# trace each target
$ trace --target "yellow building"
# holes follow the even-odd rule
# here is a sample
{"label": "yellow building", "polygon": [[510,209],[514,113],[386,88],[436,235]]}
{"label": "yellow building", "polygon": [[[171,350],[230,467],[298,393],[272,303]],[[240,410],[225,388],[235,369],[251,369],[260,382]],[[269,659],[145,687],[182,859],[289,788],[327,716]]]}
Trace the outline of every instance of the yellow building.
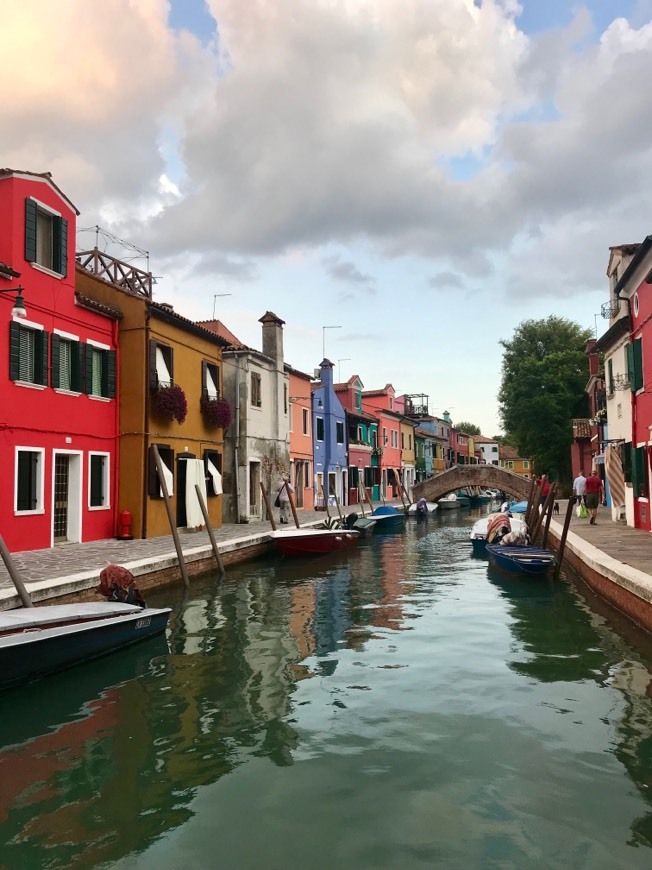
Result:
{"label": "yellow building", "polygon": [[402,418],[400,422],[400,431],[399,435],[401,448],[401,473],[404,488],[410,493],[413,486],[416,481],[416,469],[415,430],[418,424],[417,421],[411,420],[407,418]]}
{"label": "yellow building", "polygon": [[[221,400],[223,339],[175,312],[171,306],[154,302],[151,297],[151,275],[97,251],[79,254],[76,275],[76,293],[120,310],[118,385],[120,424],[119,511],[128,510],[132,516],[131,534],[138,538],[155,537],[171,533],[152,449],[156,445],[162,460],[174,521],[178,527],[197,527],[203,524],[194,488],[195,481],[206,488],[206,501],[211,524],[217,528],[222,522],[222,481],[223,425],[228,425],[231,408]],[[183,396],[187,402],[184,415]]]}

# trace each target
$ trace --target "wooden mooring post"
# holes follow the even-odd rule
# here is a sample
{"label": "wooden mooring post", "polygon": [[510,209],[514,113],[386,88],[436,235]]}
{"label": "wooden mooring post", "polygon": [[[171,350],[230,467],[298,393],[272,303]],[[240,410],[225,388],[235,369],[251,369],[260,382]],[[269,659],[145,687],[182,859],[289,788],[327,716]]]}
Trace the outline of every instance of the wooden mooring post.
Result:
{"label": "wooden mooring post", "polygon": [[286,490],[288,497],[290,506],[293,516],[295,522],[296,528],[300,528],[300,525],[297,513],[295,504],[293,499],[293,495],[289,488],[288,481],[284,481],[284,486]]}
{"label": "wooden mooring post", "polygon": [[35,607],[23,581],[13,560],[2,536],[0,536],[0,554],[24,607],[28,608]]}
{"label": "wooden mooring post", "polygon": [[214,554],[221,574],[223,577],[225,574],[225,567],[220,553],[218,547],[210,520],[207,507],[201,490],[198,484],[195,484],[195,490],[204,519],[206,527]]}
{"label": "wooden mooring post", "polygon": [[554,578],[558,579],[561,568],[566,542],[573,510],[576,500],[575,494],[569,497],[567,508],[562,534],[557,554],[557,564],[555,569]]}
{"label": "wooden mooring post", "polygon": [[264,484],[260,481],[260,486],[263,499],[264,500],[269,520],[272,528],[272,531],[276,531],[276,525],[273,512],[272,506],[270,502],[269,496],[265,488]]}
{"label": "wooden mooring post", "polygon": [[533,476],[531,479],[525,515],[524,518],[525,524],[529,527],[530,516],[532,511],[534,495],[536,486],[536,480]]}
{"label": "wooden mooring post", "polygon": [[533,544],[535,543],[543,522],[548,510],[552,511],[552,505],[554,501],[556,490],[556,484],[553,484],[550,488],[542,509],[538,516],[531,534],[531,539]]}
{"label": "wooden mooring post", "polygon": [[164,499],[170,527],[185,588],[190,588],[189,579],[177,527],[174,519],[169,495],[163,471],[163,465],[157,445],[152,445],[152,449],[155,461],[159,482]]}

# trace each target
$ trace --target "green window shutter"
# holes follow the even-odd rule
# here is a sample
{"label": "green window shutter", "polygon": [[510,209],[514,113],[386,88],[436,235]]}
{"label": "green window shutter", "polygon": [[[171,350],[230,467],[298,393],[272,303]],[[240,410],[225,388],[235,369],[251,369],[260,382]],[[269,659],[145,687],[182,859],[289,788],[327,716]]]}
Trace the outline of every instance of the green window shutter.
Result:
{"label": "green window shutter", "polygon": [[50,383],[52,388],[56,389],[60,387],[60,347],[61,343],[60,336],[53,332],[51,342]]}
{"label": "green window shutter", "polygon": [[608,383],[608,392],[610,395],[614,393],[613,368],[613,364],[612,359],[609,359],[607,363],[607,371],[608,375],[607,379]]}
{"label": "green window shutter", "polygon": [[17,511],[34,510],[37,508],[37,474],[39,453],[31,451],[19,451],[17,462],[17,480],[16,507]]}
{"label": "green window shutter", "polygon": [[92,455],[90,458],[90,504],[92,507],[105,505],[105,501],[103,489],[104,481],[104,464],[106,460],[105,456]]}
{"label": "green window shutter", "polygon": [[633,356],[634,378],[634,390],[637,391],[643,387],[642,351],[642,339],[639,338],[634,341],[632,354]]}
{"label": "green window shutter", "polygon": [[208,398],[207,383],[207,378],[208,364],[206,360],[202,360],[202,366],[201,375],[202,379],[201,384],[201,396],[204,400]]}
{"label": "green window shutter", "polygon": [[634,362],[634,352],[632,343],[626,346],[627,366],[628,378],[631,391],[635,392],[636,388],[635,385]]}
{"label": "green window shutter", "polygon": [[632,480],[634,495],[636,497],[647,497],[646,457],[646,451],[645,447],[636,448],[632,447]]}
{"label": "green window shutter", "polygon": [[85,375],[84,382],[84,392],[89,395],[92,395],[93,389],[93,348],[85,343],[84,348],[85,365],[84,368]]}
{"label": "green window shutter", "polygon": [[106,352],[106,364],[105,368],[106,374],[106,392],[103,394],[110,398],[116,398],[116,352],[111,350]]}
{"label": "green window shutter", "polygon": [[156,365],[156,354],[157,344],[155,340],[150,340],[149,347],[149,381],[150,391],[156,392],[158,388],[158,377]]}
{"label": "green window shutter", "polygon": [[35,383],[47,386],[48,382],[49,362],[49,334],[44,330],[36,332],[35,337],[35,352],[34,381]]}
{"label": "green window shutter", "polygon": [[25,259],[29,262],[36,262],[36,257],[37,214],[37,207],[35,201],[26,197],[25,204]]}
{"label": "green window shutter", "polygon": [[82,391],[83,352],[83,345],[79,342],[72,342],[71,354],[70,389],[78,393]]}
{"label": "green window shutter", "polygon": [[67,253],[68,231],[68,221],[60,216],[53,219],[53,271],[65,276],[67,275]]}
{"label": "green window shutter", "polygon": [[20,362],[20,325],[13,320],[10,324],[10,349],[9,372],[10,378],[15,381],[19,380]]}

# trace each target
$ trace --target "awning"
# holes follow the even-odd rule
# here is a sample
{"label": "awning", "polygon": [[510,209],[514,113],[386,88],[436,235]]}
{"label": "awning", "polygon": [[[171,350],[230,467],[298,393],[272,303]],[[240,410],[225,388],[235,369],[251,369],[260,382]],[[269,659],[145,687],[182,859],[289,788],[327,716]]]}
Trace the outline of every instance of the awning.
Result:
{"label": "awning", "polygon": [[625,483],[621,455],[621,449],[619,445],[607,445],[605,456],[605,467],[606,475],[610,490],[612,505],[616,507],[623,507],[625,504]]}

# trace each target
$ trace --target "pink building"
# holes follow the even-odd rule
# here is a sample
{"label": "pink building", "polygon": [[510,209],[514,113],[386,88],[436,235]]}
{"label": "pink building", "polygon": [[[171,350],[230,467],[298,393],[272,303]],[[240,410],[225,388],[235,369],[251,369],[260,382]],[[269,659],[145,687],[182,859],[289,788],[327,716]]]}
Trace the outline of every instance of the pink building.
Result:
{"label": "pink building", "polygon": [[286,364],[285,369],[289,377],[289,439],[291,483],[294,487],[297,506],[309,509],[314,508],[314,491],[312,473],[313,451],[313,436],[311,422],[311,376],[295,369]]}

